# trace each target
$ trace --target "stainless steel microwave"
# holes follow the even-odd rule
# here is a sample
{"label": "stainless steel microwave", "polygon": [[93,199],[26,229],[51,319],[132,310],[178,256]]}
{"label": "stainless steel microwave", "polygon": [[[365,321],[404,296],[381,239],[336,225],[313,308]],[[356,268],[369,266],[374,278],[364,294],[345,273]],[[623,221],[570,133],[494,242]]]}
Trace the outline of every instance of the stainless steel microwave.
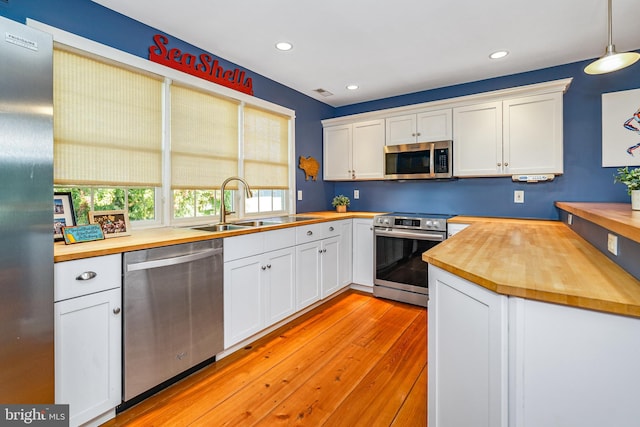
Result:
{"label": "stainless steel microwave", "polygon": [[387,146],[384,147],[385,179],[437,179],[450,178],[453,176],[452,165],[452,141],[440,141],[436,142],[419,143]]}

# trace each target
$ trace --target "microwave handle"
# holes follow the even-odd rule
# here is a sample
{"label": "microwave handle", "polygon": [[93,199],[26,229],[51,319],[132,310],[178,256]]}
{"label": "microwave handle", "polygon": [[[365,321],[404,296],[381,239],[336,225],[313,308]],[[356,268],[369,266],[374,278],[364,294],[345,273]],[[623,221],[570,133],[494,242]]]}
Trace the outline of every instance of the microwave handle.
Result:
{"label": "microwave handle", "polygon": [[434,162],[435,147],[435,143],[431,143],[430,146],[430,153],[429,160],[430,158],[429,165],[429,172],[431,177],[435,177]]}

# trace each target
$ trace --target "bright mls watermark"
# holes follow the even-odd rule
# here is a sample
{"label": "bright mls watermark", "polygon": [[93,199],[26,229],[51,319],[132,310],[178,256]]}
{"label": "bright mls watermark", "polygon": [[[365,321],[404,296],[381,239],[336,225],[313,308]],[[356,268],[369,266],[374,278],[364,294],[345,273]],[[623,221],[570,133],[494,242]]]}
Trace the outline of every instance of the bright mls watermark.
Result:
{"label": "bright mls watermark", "polygon": [[56,427],[69,427],[69,405],[65,404],[55,405],[57,404],[45,405],[14,405],[0,405],[0,427],[21,426]]}

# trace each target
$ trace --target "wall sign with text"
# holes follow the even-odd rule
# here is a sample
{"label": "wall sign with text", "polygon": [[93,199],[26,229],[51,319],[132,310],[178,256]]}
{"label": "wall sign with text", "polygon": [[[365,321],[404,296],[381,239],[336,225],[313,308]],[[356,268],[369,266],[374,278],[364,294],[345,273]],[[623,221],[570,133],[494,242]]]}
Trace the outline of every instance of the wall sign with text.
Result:
{"label": "wall sign with text", "polygon": [[237,68],[232,70],[230,69],[226,70],[220,65],[218,60],[206,53],[201,54],[197,56],[189,53],[183,52],[179,49],[175,48],[169,48],[169,40],[165,35],[158,34],[153,37],[154,44],[149,47],[149,60],[189,74],[253,96],[252,78],[246,77],[246,73]]}

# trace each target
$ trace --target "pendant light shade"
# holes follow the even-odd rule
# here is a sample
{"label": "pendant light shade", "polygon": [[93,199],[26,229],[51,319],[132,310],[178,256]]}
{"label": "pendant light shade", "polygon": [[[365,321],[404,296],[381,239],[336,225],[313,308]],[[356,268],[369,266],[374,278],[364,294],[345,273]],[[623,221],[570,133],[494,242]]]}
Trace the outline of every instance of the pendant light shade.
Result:
{"label": "pendant light shade", "polygon": [[612,40],[612,0],[608,0],[608,43],[604,55],[584,68],[584,72],[591,75],[608,73],[622,69],[635,63],[640,59],[640,54],[634,52],[618,53],[615,50]]}

